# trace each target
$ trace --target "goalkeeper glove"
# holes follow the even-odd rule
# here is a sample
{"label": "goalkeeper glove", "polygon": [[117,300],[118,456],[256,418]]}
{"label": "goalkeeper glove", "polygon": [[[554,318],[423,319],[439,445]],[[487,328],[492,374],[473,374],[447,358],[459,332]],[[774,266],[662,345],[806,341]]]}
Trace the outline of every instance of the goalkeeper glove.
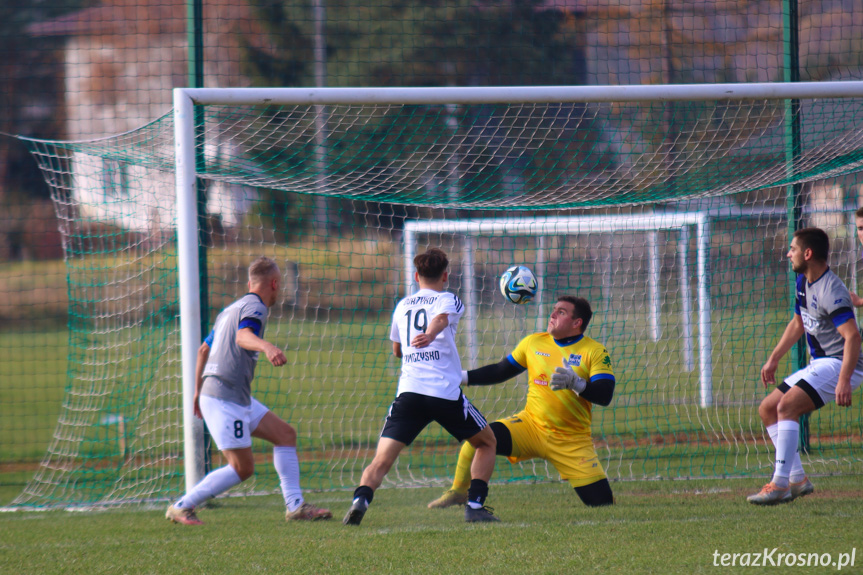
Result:
{"label": "goalkeeper glove", "polygon": [[586,387],[587,381],[576,374],[571,368],[565,367],[557,367],[551,378],[551,388],[554,392],[564,389],[572,390],[579,395]]}

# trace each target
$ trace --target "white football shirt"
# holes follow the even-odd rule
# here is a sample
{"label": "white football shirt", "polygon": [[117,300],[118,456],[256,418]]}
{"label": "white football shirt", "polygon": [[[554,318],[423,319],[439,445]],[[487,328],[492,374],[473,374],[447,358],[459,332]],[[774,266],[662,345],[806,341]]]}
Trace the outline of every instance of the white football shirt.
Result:
{"label": "white football shirt", "polygon": [[[396,307],[393,316],[390,339],[401,344],[402,354],[402,366],[397,395],[407,392],[411,392],[433,397],[451,400],[459,399],[462,367],[455,340],[458,322],[464,311],[464,305],[453,293],[439,292],[429,289],[421,289],[416,293],[401,300]],[[447,314],[449,324],[428,346],[418,349],[410,346],[410,341],[419,333],[424,333],[434,317],[440,314]]]}

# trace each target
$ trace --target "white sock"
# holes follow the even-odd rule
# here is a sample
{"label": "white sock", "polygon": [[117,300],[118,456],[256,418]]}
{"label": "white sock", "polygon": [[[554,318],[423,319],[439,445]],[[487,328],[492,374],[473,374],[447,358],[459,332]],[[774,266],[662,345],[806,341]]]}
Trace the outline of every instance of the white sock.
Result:
{"label": "white sock", "polygon": [[[790,472],[789,481],[793,483],[798,483],[804,480],[806,476],[802,464],[800,456],[799,446],[798,449],[794,454],[791,465]],[[777,443],[778,433],[778,423],[766,427],[766,429],[775,447],[778,447]]]}
{"label": "white sock", "polygon": [[293,512],[305,503],[300,485],[300,477],[299,465],[297,456],[296,447],[276,446],[273,451],[274,455],[273,463],[278,475],[280,479],[280,484],[288,511]]}
{"label": "white sock", "polygon": [[242,483],[240,477],[230,465],[225,466],[212,471],[189,492],[173,505],[179,509],[192,509],[198,506],[206,500],[226,491],[237,484]]}
{"label": "white sock", "polygon": [[782,420],[777,423],[778,429],[776,444],[776,467],[773,479],[773,483],[778,487],[783,488],[788,487],[790,472],[792,465],[793,459],[797,452],[799,436],[799,425],[798,421]]}
{"label": "white sock", "polygon": [[795,454],[795,458],[790,471],[789,481],[792,483],[799,483],[806,478],[805,470],[803,469],[802,462],[800,459],[799,448]]}

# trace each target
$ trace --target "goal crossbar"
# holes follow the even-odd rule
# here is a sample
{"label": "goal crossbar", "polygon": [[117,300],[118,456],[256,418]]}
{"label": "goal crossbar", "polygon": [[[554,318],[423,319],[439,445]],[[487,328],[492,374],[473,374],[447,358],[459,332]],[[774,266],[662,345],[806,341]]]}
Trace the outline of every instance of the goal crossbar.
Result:
{"label": "goal crossbar", "polygon": [[843,81],[837,82],[761,83],[589,86],[519,86],[495,87],[404,88],[175,88],[175,94],[179,91],[198,105],[290,105],[294,104],[325,105],[349,104],[412,105],[523,103],[608,102],[774,100],[821,98],[850,98],[863,97],[863,81]]}

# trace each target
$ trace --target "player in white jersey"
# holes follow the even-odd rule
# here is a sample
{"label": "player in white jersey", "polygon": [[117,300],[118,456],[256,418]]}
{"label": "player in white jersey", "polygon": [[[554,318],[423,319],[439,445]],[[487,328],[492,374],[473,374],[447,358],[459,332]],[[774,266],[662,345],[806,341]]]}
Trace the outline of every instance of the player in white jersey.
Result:
{"label": "player in white jersey", "polygon": [[205,420],[212,437],[228,462],[226,466],[213,470],[192,489],[176,502],[169,505],[165,516],[170,521],[186,525],[201,525],[194,511],[200,504],[251,477],[255,471],[251,437],[258,437],[273,444],[273,460],[285,499],[287,520],[311,520],[332,518],[331,512],[304,501],[299,482],[299,467],[296,450],[296,430],[251,396],[250,387],[259,353],[263,353],[274,366],[279,367],[287,362],[284,352],[264,338],[269,308],[276,303],[280,289],[280,275],[278,265],[272,259],[260,257],[250,265],[248,275],[248,293],[221,312],[216,320],[214,329],[199,348],[196,367],[195,415]]}
{"label": "player in white jersey", "polygon": [[863,381],[863,358],[860,354],[861,341],[852,307],[851,296],[845,285],[828,267],[829,239],[825,232],[817,228],[808,228],[795,231],[788,255],[793,271],[797,273],[795,313],[760,373],[763,385],[775,384],[775,374],[780,360],[802,336],[806,335],[812,361],[808,366],[787,377],[760,405],[759,414],[776,448],[776,466],[772,480],[758,493],[746,498],[752,504],[771,505],[790,501],[813,492],[815,488],[804,472],[798,451],[799,433],[799,418],[834,400],[841,406],[851,406],[852,393]]}
{"label": "player in white jersey", "polygon": [[403,360],[396,398],[389,410],[372,463],[363,472],[359,488],[355,490],[352,504],[343,521],[347,525],[359,525],[377,489],[404,447],[410,444],[431,421],[436,421],[459,441],[466,440],[476,448],[476,456],[471,467],[472,478],[465,510],[465,521],[499,521],[484,504],[488,491],[488,483],[494,468],[496,441],[493,433],[482,415],[461,392],[462,369],[454,338],[458,322],[464,311],[464,305],[455,295],[443,290],[448,278],[446,254],[441,249],[431,248],[414,259],[416,280],[420,287],[419,291],[401,300],[394,311],[390,338],[394,355]]}

